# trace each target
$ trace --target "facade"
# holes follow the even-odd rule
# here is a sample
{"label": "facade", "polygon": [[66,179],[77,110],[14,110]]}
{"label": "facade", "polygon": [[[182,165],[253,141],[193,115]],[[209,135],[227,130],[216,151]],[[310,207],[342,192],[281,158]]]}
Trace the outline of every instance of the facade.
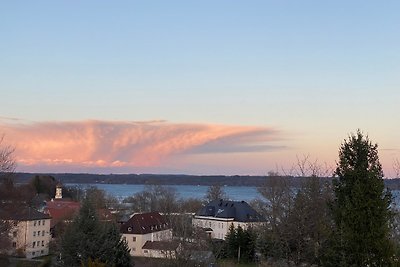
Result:
{"label": "facade", "polygon": [[216,200],[209,203],[196,213],[192,221],[193,226],[199,227],[205,230],[211,238],[224,240],[229,231],[232,224],[236,228],[240,225],[244,230],[251,226],[253,227],[265,223],[265,219],[252,208],[250,206],[246,201],[226,201],[222,200]]}
{"label": "facade", "polygon": [[180,249],[180,245],[178,242],[170,241],[148,241],[142,246],[143,254],[148,257],[157,258],[167,258],[171,259],[176,257],[176,252]]}
{"label": "facade", "polygon": [[[168,224],[163,216],[156,212],[151,212],[149,213],[135,214],[126,222],[121,225],[121,230],[122,238],[126,240],[129,248],[131,249],[130,254],[134,256],[155,257],[156,253],[155,253],[153,248],[158,247],[162,243],[155,243],[161,241],[172,241],[172,229]],[[147,241],[148,242],[145,248],[144,247]]]}
{"label": "facade", "polygon": [[10,232],[12,244],[12,248],[10,254],[19,256],[23,256],[27,258],[33,258],[48,255],[49,253],[49,243],[51,238],[50,233],[50,216],[46,214],[37,211],[31,208],[26,208],[10,215],[9,220],[11,223],[12,227]]}

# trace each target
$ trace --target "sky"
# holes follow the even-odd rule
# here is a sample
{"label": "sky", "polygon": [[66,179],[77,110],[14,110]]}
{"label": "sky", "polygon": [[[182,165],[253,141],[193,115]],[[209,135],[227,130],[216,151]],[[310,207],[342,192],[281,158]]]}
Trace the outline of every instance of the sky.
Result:
{"label": "sky", "polygon": [[0,132],[5,135],[3,143],[14,147],[18,171],[40,172],[146,173],[225,174],[266,175],[269,171],[290,172],[299,158],[309,157],[313,162],[335,168],[340,143],[359,128],[379,145],[379,154],[386,176],[393,176],[393,162],[400,158],[399,136],[400,68],[400,1],[394,1],[206,1],[89,1],[4,1],[0,5]]}

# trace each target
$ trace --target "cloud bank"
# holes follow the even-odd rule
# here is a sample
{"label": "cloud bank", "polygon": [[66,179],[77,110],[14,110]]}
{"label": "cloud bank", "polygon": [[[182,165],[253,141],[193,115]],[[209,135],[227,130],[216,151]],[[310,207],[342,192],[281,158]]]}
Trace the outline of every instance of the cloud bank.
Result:
{"label": "cloud bank", "polygon": [[15,123],[0,123],[0,132],[5,134],[7,142],[16,147],[15,154],[18,164],[26,166],[45,165],[100,167],[159,167],[168,157],[184,156],[189,154],[220,153],[247,153],[268,151],[282,148],[274,145],[274,141],[279,140],[279,132],[271,128],[244,126],[205,124],[173,123],[162,121],[136,122],[126,121],[121,122],[92,120],[90,121],[67,122]]}

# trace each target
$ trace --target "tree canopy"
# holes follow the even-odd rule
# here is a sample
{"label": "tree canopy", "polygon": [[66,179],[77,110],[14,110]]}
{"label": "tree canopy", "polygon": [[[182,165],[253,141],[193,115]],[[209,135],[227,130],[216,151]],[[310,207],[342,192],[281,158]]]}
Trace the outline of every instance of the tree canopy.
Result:
{"label": "tree canopy", "polygon": [[379,161],[378,152],[378,145],[372,142],[358,130],[356,134],[352,134],[342,144],[339,151],[339,159],[335,173],[337,178],[333,181],[334,191],[334,198],[331,207],[336,228],[331,246],[333,253],[326,265],[339,266],[390,266],[392,263],[393,251],[390,239],[390,221],[392,217],[391,206],[392,197],[389,191],[384,187],[382,166]]}
{"label": "tree canopy", "polygon": [[85,199],[82,204],[79,214],[71,224],[67,228],[61,242],[61,255],[64,266],[80,266],[86,264],[92,260],[103,263],[107,266],[123,267],[127,266],[131,266],[131,261],[128,247],[126,241],[122,240],[118,228],[115,224],[103,223],[99,221],[95,210],[89,200]]}

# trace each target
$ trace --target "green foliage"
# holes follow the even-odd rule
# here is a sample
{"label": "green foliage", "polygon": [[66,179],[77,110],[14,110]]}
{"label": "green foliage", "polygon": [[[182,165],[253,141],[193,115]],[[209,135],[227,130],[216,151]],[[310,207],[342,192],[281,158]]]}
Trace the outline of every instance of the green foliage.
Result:
{"label": "green foliage", "polygon": [[241,227],[234,228],[232,224],[226,237],[225,249],[226,253],[226,257],[232,259],[239,259],[240,262],[250,262],[254,260],[255,252],[256,236],[253,229],[249,228],[245,230]]}
{"label": "green foliage", "polygon": [[338,178],[333,181],[335,196],[331,207],[336,228],[326,252],[325,266],[392,266],[393,246],[389,238],[390,230],[389,226],[392,218],[392,213],[390,207],[392,198],[390,192],[384,189],[383,173],[379,158],[376,144],[372,144],[367,136],[365,136],[359,130],[356,134],[352,134],[341,146],[339,152],[339,160],[335,173]]}
{"label": "green foliage", "polygon": [[122,239],[118,228],[116,224],[107,224],[103,226],[102,233],[99,238],[104,241],[99,247],[99,251],[100,255],[99,259],[103,262],[107,263],[110,265],[117,267],[130,266],[131,259],[129,254],[130,250],[128,246],[126,241]]}
{"label": "green foliage", "polygon": [[63,236],[61,244],[61,255],[64,266],[78,266],[89,261],[89,259],[95,259],[109,266],[121,267],[126,266],[131,266],[130,259],[129,250],[126,242],[121,240],[121,236],[116,225],[112,224],[104,224],[99,221],[95,210],[89,200],[84,200],[78,216],[75,219],[67,228]]}

